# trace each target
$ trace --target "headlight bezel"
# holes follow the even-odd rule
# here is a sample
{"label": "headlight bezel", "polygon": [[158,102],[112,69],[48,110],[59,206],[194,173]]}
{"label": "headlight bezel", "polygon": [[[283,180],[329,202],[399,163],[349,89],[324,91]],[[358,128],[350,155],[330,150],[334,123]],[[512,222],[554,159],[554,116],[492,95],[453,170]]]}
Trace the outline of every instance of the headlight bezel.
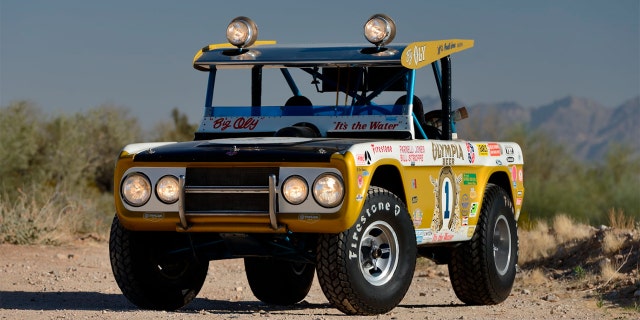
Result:
{"label": "headlight bezel", "polygon": [[[344,183],[342,179],[339,175],[331,172],[326,172],[319,175],[314,181],[312,185],[312,194],[314,199],[317,204],[325,208],[334,208],[338,206],[343,202],[345,194],[345,188]],[[318,190],[319,186],[325,178],[330,178],[335,179],[335,185],[339,188],[338,192],[338,196],[334,196],[334,200],[330,202],[324,201],[322,195],[326,192],[322,190]]]}
{"label": "headlight bezel", "polygon": [[[180,183],[178,177],[169,174],[163,176],[159,179],[157,181],[154,188],[156,196],[158,200],[165,204],[172,204],[178,201],[181,193],[180,187]],[[166,196],[167,192],[164,192],[163,185],[164,182],[170,180],[174,184],[175,190],[174,195],[170,196]]]}
{"label": "headlight bezel", "polygon": [[[289,203],[293,205],[298,205],[304,203],[308,199],[309,191],[309,185],[305,178],[299,175],[293,175],[286,178],[282,184],[281,191],[283,198]],[[299,185],[303,187],[303,192],[299,192],[305,194],[297,199],[292,199],[288,190],[287,186],[292,183],[296,183],[296,182],[301,184]]]}
{"label": "headlight bezel", "polygon": [[[152,185],[150,180],[148,176],[141,172],[133,172],[126,175],[122,181],[120,188],[121,197],[127,204],[133,207],[140,207],[145,205],[151,199],[152,193]],[[129,190],[130,187],[133,187],[133,179],[137,179],[139,178],[138,182],[142,182],[142,191],[146,192],[146,195],[143,196],[133,197],[133,194]],[[136,198],[143,200],[136,200],[131,200]]]}

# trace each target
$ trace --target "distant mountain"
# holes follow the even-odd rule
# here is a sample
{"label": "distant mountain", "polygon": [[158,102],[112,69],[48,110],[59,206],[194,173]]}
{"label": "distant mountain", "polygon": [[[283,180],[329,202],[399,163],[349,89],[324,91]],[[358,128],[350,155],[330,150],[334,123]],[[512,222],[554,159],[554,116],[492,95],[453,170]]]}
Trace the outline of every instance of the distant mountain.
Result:
{"label": "distant mountain", "polygon": [[[484,103],[467,106],[469,113],[469,118],[458,123],[457,127],[460,137],[467,139],[505,139],[505,131],[517,125],[524,126],[528,130],[545,132],[555,141],[567,147],[578,159],[598,161],[602,159],[611,144],[629,144],[634,151],[640,154],[640,96],[631,99],[616,107],[607,107],[587,98],[569,96],[538,107],[525,107],[515,102],[506,102],[489,104]],[[429,110],[440,103],[436,100],[423,97],[423,101],[435,102],[424,109]],[[464,105],[457,101],[453,101],[454,108]]]}

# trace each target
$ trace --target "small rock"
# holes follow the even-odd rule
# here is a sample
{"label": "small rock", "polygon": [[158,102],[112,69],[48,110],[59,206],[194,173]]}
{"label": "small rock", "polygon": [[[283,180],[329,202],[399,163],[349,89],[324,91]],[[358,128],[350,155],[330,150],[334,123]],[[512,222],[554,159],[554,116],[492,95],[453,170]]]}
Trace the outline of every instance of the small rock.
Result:
{"label": "small rock", "polygon": [[542,299],[549,302],[557,302],[561,299],[555,295],[553,294],[549,294],[542,298]]}
{"label": "small rock", "polygon": [[532,294],[531,293],[530,290],[526,289],[522,289],[521,294],[528,295]]}

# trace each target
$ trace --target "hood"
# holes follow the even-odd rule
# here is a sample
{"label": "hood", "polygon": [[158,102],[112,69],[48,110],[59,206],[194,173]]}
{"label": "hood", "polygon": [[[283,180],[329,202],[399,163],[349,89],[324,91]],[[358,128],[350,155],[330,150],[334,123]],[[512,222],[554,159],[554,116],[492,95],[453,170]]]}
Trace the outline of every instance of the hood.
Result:
{"label": "hood", "polygon": [[368,142],[370,140],[356,139],[317,139],[290,137],[257,137],[255,138],[234,138],[174,143],[152,147],[138,153],[134,157],[134,162],[329,162],[332,154],[337,153],[343,154],[352,144]]}

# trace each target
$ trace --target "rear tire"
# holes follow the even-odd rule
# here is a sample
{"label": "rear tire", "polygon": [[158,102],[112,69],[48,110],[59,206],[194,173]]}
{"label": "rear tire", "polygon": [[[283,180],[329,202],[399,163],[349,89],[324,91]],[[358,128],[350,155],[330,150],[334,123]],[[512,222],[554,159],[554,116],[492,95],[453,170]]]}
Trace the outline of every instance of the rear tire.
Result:
{"label": "rear tire", "polygon": [[255,297],[264,303],[278,305],[291,305],[301,301],[306,297],[311,287],[315,273],[315,267],[311,264],[298,263],[270,258],[245,258],[244,260],[246,275],[251,289]]}
{"label": "rear tire", "polygon": [[493,184],[488,184],[485,192],[479,219],[475,232],[471,240],[454,249],[448,267],[453,288],[458,298],[466,304],[477,305],[491,305],[503,302],[510,294],[516,274],[516,265],[518,258],[518,238],[513,206],[509,196],[503,188]]}
{"label": "rear tire", "polygon": [[116,281],[122,292],[128,300],[140,308],[158,310],[175,310],[184,306],[194,299],[202,287],[207,274],[209,262],[200,260],[191,254],[179,255],[168,255],[169,250],[189,247],[188,235],[168,232],[136,232],[125,229],[120,223],[116,214],[111,227],[109,246],[109,251],[112,270]]}
{"label": "rear tire", "polygon": [[319,283],[326,297],[333,306],[346,314],[359,315],[383,314],[396,307],[404,297],[411,283],[415,267],[417,251],[415,233],[411,219],[404,203],[393,194],[383,188],[371,187],[361,212],[356,222],[350,229],[338,234],[327,234],[320,237],[318,246],[317,269]]}

